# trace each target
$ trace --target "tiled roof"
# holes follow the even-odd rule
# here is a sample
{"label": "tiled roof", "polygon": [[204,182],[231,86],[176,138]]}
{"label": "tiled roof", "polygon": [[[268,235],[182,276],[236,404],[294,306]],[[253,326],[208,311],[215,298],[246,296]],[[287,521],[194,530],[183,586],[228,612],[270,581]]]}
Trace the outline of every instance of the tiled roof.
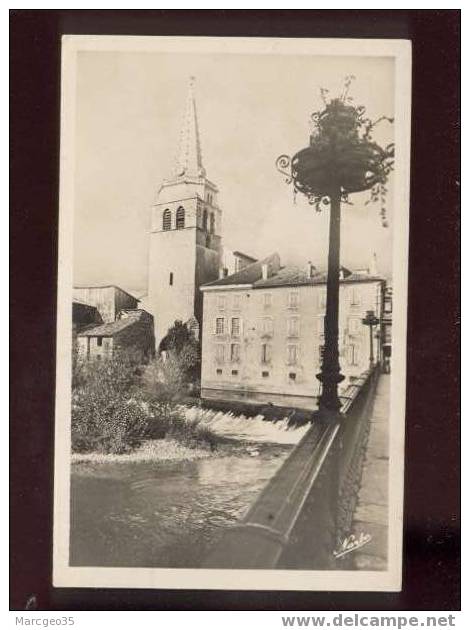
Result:
{"label": "tiled roof", "polygon": [[[326,284],[327,280],[327,276],[326,272],[315,272],[311,278],[305,268],[289,265],[280,269],[278,273],[266,279],[260,279],[253,283],[253,288],[312,285]],[[346,276],[340,281],[341,283],[360,282],[375,281],[382,279],[377,276],[372,276],[367,274],[355,273],[353,272]]]}
{"label": "tiled roof", "polygon": [[[205,287],[221,287],[233,285],[251,285],[255,288],[327,284],[327,273],[316,271],[313,267],[313,273],[312,277],[307,271],[307,266],[301,267],[293,265],[289,265],[278,268],[279,264],[279,257],[276,252],[266,258],[249,265],[239,271],[224,278],[202,285]],[[344,277],[339,281],[343,283],[366,282],[384,280],[380,276],[357,272],[352,272],[344,267],[340,267],[344,273]],[[262,266],[267,263],[270,267],[270,276],[266,279],[262,279]],[[279,269],[272,274],[273,267]]]}
{"label": "tiled roof", "polygon": [[95,337],[112,337],[126,328],[135,324],[138,320],[134,318],[125,318],[127,319],[122,319],[112,322],[90,327],[81,331],[78,336]]}
{"label": "tiled roof", "polygon": [[232,252],[234,256],[242,257],[246,259],[248,259],[254,262],[257,262],[258,259],[241,251],[236,250]]}
{"label": "tiled roof", "polygon": [[91,326],[81,331],[78,336],[81,337],[112,337],[126,328],[133,325],[141,319],[144,313],[147,314],[143,309],[125,309],[128,316],[106,324],[100,324],[97,326]]}
{"label": "tiled roof", "polygon": [[239,271],[224,278],[208,283],[202,286],[221,286],[247,284],[253,284],[262,277],[262,265],[265,264],[276,263],[278,256],[277,254],[272,254],[264,259],[253,263],[253,264],[248,265]]}

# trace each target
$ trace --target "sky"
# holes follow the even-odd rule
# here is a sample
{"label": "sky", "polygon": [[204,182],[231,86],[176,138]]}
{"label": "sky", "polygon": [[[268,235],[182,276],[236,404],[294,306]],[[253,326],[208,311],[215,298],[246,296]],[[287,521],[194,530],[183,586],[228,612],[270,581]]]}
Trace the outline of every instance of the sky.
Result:
{"label": "sky", "polygon": [[[187,54],[183,53],[80,51],[78,55],[76,95],[74,207],[74,284],[116,284],[139,295],[146,293],[148,242],[151,210],[162,178],[169,177],[175,158],[190,75],[194,75],[203,162],[208,178],[219,187],[219,203],[223,213],[223,246],[259,257],[278,251],[283,264],[303,264],[309,259],[319,268],[326,268],[328,236],[328,210],[318,213],[298,194],[295,203],[292,188],[275,168],[276,158],[281,154],[291,155],[309,144],[310,114],[322,107],[320,88],[329,89],[332,96],[341,94],[345,75],[356,75],[349,92],[356,104],[365,106],[370,119],[394,115],[394,62],[392,58],[264,54]],[[376,252],[379,272],[391,275],[393,218],[393,173],[387,203],[389,228],[382,227],[378,205],[364,205],[369,193],[351,195],[352,206],[343,206],[341,232],[341,261],[346,267],[365,267]],[[382,146],[393,141],[393,126],[383,122],[374,137]]]}

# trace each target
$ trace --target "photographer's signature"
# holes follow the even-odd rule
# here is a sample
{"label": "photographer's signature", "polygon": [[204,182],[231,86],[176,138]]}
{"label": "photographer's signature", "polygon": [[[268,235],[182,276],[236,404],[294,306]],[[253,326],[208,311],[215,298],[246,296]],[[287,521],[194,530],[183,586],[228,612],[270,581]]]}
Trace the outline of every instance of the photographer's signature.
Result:
{"label": "photographer's signature", "polygon": [[362,547],[368,543],[372,540],[372,536],[369,534],[364,534],[362,531],[358,538],[353,534],[344,539],[339,549],[334,551],[333,554],[336,559],[340,558],[351,552],[356,550]]}

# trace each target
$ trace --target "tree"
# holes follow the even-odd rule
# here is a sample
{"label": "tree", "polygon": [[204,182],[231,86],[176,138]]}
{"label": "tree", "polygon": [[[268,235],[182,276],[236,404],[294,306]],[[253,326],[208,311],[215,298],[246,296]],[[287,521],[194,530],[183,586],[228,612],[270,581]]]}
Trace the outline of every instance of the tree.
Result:
{"label": "tree", "polygon": [[159,348],[159,354],[161,355],[165,352],[165,359],[178,365],[185,380],[189,382],[193,382],[199,378],[200,370],[200,358],[201,354],[199,342],[195,339],[194,334],[182,321],[176,320],[174,324],[168,331],[166,335],[161,342]]}

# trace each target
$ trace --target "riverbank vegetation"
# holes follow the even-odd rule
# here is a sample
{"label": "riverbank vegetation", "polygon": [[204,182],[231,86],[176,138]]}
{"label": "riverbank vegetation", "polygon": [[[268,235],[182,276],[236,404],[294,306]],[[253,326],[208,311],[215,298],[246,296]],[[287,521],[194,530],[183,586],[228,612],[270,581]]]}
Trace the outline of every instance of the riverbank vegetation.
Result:
{"label": "riverbank vegetation", "polygon": [[181,323],[177,322],[167,337],[166,348],[163,354],[146,365],[141,365],[137,359],[127,352],[99,360],[83,361],[76,355],[73,362],[72,391],[72,451],[78,453],[125,454],[142,447],[146,440],[166,440],[168,445],[178,444],[188,449],[201,448],[214,451],[219,438],[197,420],[186,420],[179,407],[182,399],[187,396],[196,374],[199,355],[197,342]]}

